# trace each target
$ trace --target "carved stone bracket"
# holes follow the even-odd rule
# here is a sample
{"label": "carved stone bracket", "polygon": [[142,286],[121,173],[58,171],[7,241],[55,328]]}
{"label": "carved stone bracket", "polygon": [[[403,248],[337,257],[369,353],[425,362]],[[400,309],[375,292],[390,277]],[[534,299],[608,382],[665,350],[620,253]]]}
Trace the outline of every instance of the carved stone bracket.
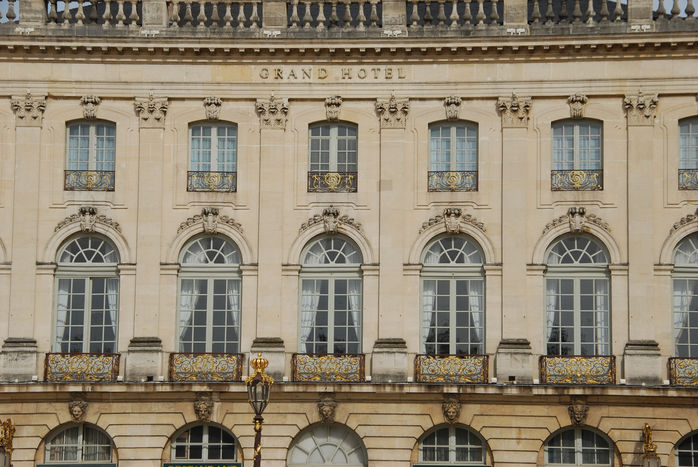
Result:
{"label": "carved stone bracket", "polygon": [[273,94],[269,99],[257,99],[255,108],[260,118],[260,124],[262,128],[277,129],[286,129],[287,116],[289,109],[288,99],[277,99]]}
{"label": "carved stone bracket", "polygon": [[458,120],[459,118],[460,108],[462,101],[461,97],[455,96],[449,96],[444,99],[444,105],[446,117],[447,120]]}
{"label": "carved stone bracket", "polygon": [[461,403],[459,399],[454,396],[445,395],[444,400],[442,404],[442,409],[444,418],[447,422],[452,424],[456,423],[460,415],[461,409]]}
{"label": "carved stone bracket", "polygon": [[326,116],[328,121],[335,122],[339,120],[339,116],[343,99],[339,96],[332,96],[325,99]]}
{"label": "carved stone bracket", "polygon": [[409,100],[407,98],[397,99],[393,93],[389,99],[377,99],[375,106],[375,108],[380,120],[380,127],[383,129],[402,129],[406,128],[406,121],[410,108]]}
{"label": "carved stone bracket", "polygon": [[423,223],[419,232],[420,234],[432,226],[443,222],[447,233],[454,234],[461,232],[461,228],[462,224],[467,224],[472,226],[483,232],[486,232],[486,228],[483,222],[480,222],[475,216],[468,214],[464,214],[460,208],[453,208],[449,207],[444,209],[443,214],[432,217],[426,222]]}
{"label": "carved stone bracket", "polygon": [[567,101],[570,108],[570,114],[571,118],[579,119],[584,118],[586,103],[587,105],[588,100],[587,96],[581,93],[576,93],[568,97]]}
{"label": "carved stone bracket", "polygon": [[203,422],[210,422],[214,407],[214,402],[210,393],[202,392],[196,393],[196,398],[193,403],[194,411],[198,419]]}
{"label": "carved stone bracket", "polygon": [[80,422],[84,421],[88,408],[88,404],[83,397],[77,397],[68,403],[69,411],[74,422]]}
{"label": "carved stone bracket", "polygon": [[168,102],[167,98],[155,98],[151,92],[147,99],[141,98],[136,98],[134,104],[134,108],[139,120],[141,128],[164,128],[166,114],[168,109]]}
{"label": "carved stone bracket", "polygon": [[331,206],[324,209],[321,215],[314,215],[300,226],[299,233],[303,232],[314,225],[322,223],[325,233],[332,234],[336,234],[340,225],[345,225],[350,226],[361,232],[362,228],[361,224],[347,215],[341,215],[338,209]]}
{"label": "carved stone bracket", "polygon": [[670,230],[670,234],[673,233],[684,226],[690,223],[696,222],[698,219],[698,208],[694,214],[689,214],[683,217],[677,222],[673,224]]}
{"label": "carved stone bracket", "polygon": [[78,210],[78,212],[67,217],[56,225],[54,231],[57,231],[70,224],[79,222],[81,231],[84,232],[95,232],[95,225],[99,223],[116,231],[121,233],[121,228],[118,222],[105,215],[97,213],[97,208],[90,206],[81,206]]}
{"label": "carved stone bracket", "polygon": [[222,101],[219,97],[211,96],[210,97],[206,97],[203,101],[204,110],[206,119],[213,120],[219,120],[220,111],[222,106]]}
{"label": "carved stone bracket", "polygon": [[317,404],[318,412],[322,423],[330,424],[335,422],[335,415],[337,403],[332,394],[326,394]]}
{"label": "carved stone bracket", "polygon": [[200,215],[196,215],[188,218],[178,226],[177,234],[190,227],[199,224],[204,232],[212,235],[218,233],[218,227],[220,224],[224,224],[234,229],[242,234],[243,230],[241,224],[230,217],[225,215],[219,215],[219,208],[208,207],[210,208],[203,208]]}
{"label": "carved stone bracket", "polygon": [[35,97],[28,91],[24,97],[18,96],[13,96],[10,102],[12,111],[15,113],[16,121],[16,126],[21,127],[41,127],[46,106],[46,100],[45,96]]}
{"label": "carved stone bracket", "polygon": [[586,419],[588,414],[589,407],[584,399],[573,399],[568,407],[568,414],[569,414],[571,423],[575,425],[581,425],[586,423]]}
{"label": "carved stone bracket", "polygon": [[628,126],[650,126],[654,125],[656,109],[658,102],[658,94],[644,95],[641,91],[636,95],[626,95],[623,102],[623,106],[627,115],[627,122]]}
{"label": "carved stone bracket", "polygon": [[594,224],[609,232],[611,230],[608,223],[594,214],[587,214],[585,207],[571,207],[566,214],[555,219],[546,225],[543,231],[544,234],[561,225],[568,223],[569,225],[569,231],[573,233],[580,233],[588,231],[586,227],[587,224]]}
{"label": "carved stone bracket", "polygon": [[98,97],[93,95],[86,95],[81,97],[80,102],[83,109],[83,117],[86,119],[95,119],[96,117],[98,107],[102,100]]}
{"label": "carved stone bracket", "polygon": [[531,97],[520,97],[513,93],[511,97],[512,98],[500,97],[497,102],[497,110],[500,112],[502,125],[503,128],[528,128],[529,114],[532,107]]}

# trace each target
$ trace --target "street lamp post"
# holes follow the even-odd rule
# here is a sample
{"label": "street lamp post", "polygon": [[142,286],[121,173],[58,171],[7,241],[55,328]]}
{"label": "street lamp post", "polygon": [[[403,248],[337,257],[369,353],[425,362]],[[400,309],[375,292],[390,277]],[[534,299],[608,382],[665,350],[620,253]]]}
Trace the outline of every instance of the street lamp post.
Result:
{"label": "street lamp post", "polygon": [[252,359],[250,363],[255,372],[253,376],[248,376],[246,379],[248,394],[248,400],[255,413],[254,422],[255,437],[254,448],[254,467],[261,467],[261,435],[263,419],[262,414],[268,404],[271,385],[273,384],[273,378],[266,374],[265,370],[268,365],[268,361],[259,353],[256,358]]}

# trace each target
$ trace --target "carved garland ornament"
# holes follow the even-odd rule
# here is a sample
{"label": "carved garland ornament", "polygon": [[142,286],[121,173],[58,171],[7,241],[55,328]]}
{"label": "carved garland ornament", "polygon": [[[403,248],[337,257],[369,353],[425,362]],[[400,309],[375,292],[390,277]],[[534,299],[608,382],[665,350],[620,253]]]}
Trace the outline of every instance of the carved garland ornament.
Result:
{"label": "carved garland ornament", "polygon": [[546,225],[543,231],[543,235],[560,225],[569,224],[569,231],[573,233],[580,233],[588,231],[585,224],[594,224],[610,233],[611,230],[609,224],[599,217],[593,214],[587,214],[585,207],[573,207],[568,209],[567,214],[559,217]]}
{"label": "carved garland ornament", "polygon": [[234,229],[242,234],[243,230],[241,224],[234,219],[226,215],[219,215],[219,208],[208,207],[210,208],[203,208],[200,215],[195,215],[186,219],[185,221],[180,224],[177,232],[178,234],[190,227],[199,224],[205,233],[210,234],[216,234],[218,231],[218,224],[224,224]]}
{"label": "carved garland ornament", "polygon": [[627,115],[627,124],[630,126],[650,126],[654,124],[656,108],[658,104],[658,95],[656,94],[644,95],[641,91],[636,95],[626,95],[623,102],[623,106]]}
{"label": "carved garland ornament", "polygon": [[220,111],[222,106],[222,101],[220,98],[213,96],[204,99],[203,103],[205,114],[206,119],[213,120],[219,120]]}
{"label": "carved garland ornament", "polygon": [[98,107],[102,100],[98,97],[93,95],[87,95],[80,98],[80,103],[83,108],[83,117],[86,119],[95,119],[96,117]]}
{"label": "carved garland ornament", "polygon": [[567,101],[570,108],[570,114],[571,118],[577,118],[575,119],[583,118],[585,113],[585,108],[588,101],[587,96],[581,93],[576,93],[568,97]]}
{"label": "carved garland ornament", "polygon": [[527,128],[528,126],[529,114],[532,107],[531,98],[529,97],[519,97],[513,92],[511,98],[500,97],[497,102],[497,109],[500,113],[501,117],[502,127],[507,128]]}
{"label": "carved garland ornament", "polygon": [[323,224],[324,232],[330,234],[336,234],[340,225],[344,225],[352,227],[361,232],[362,228],[361,224],[347,215],[341,215],[338,209],[331,206],[325,209],[324,209],[321,215],[314,215],[301,225],[299,232],[300,234],[314,225],[322,223]]}
{"label": "carved garland ornament", "polygon": [[459,119],[460,105],[461,107],[462,99],[457,96],[449,96],[444,99],[444,104],[446,116],[446,119],[450,121]]}
{"label": "carved garland ornament", "polygon": [[442,404],[442,410],[446,421],[451,424],[456,423],[460,415],[461,407],[461,403],[456,397],[450,396],[446,396]]}
{"label": "carved garland ornament", "polygon": [[677,222],[673,224],[670,230],[670,234],[675,232],[684,226],[691,223],[695,222],[698,218],[698,208],[694,214],[689,214],[683,217]]}
{"label": "carved garland ornament", "polygon": [[278,99],[272,94],[270,99],[257,99],[255,107],[260,119],[260,124],[262,128],[279,129],[286,129],[287,116],[289,109],[288,99]]}
{"label": "carved garland ornament", "polygon": [[461,232],[461,223],[467,224],[472,226],[483,232],[486,232],[486,228],[484,223],[479,221],[475,216],[468,214],[463,214],[461,208],[445,208],[442,215],[437,215],[422,224],[419,235],[434,225],[439,224],[443,222],[447,233],[454,234]]}
{"label": "carved garland ornament", "polygon": [[78,222],[80,223],[80,230],[83,232],[94,232],[96,223],[101,224],[118,232],[121,232],[121,228],[118,222],[105,215],[97,213],[97,208],[90,206],[83,206],[78,209],[78,212],[67,217],[56,225],[54,232],[56,232],[67,225]]}
{"label": "carved garland ornament", "polygon": [[339,116],[343,100],[341,96],[333,96],[325,99],[326,116],[328,121],[335,122],[339,120]]}
{"label": "carved garland ornament", "polygon": [[39,97],[33,97],[29,90],[24,97],[18,96],[13,96],[10,102],[12,111],[15,113],[17,126],[41,126],[44,113],[46,106],[46,100],[45,96]]}
{"label": "carved garland ornament", "polygon": [[136,113],[139,118],[140,124],[142,128],[163,128],[168,107],[168,102],[167,98],[154,98],[153,93],[150,93],[148,99],[140,98],[135,98],[134,107]]}
{"label": "carved garland ornament", "polygon": [[335,415],[336,411],[337,403],[332,396],[329,395],[322,398],[317,404],[318,412],[322,423],[330,424],[335,422]]}
{"label": "carved garland ornament", "polygon": [[410,108],[409,99],[397,99],[393,93],[389,99],[377,99],[375,106],[376,111],[379,116],[380,122],[380,127],[383,129],[402,129],[406,128],[406,121]]}

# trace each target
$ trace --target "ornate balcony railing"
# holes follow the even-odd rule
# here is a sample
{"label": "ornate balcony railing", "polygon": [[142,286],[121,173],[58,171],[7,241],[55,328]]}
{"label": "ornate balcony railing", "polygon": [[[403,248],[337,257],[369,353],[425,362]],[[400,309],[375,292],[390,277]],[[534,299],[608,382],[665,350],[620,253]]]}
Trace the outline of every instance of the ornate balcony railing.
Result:
{"label": "ornate balcony railing", "polygon": [[594,170],[551,170],[551,189],[554,191],[590,191],[603,189],[603,171],[599,169]]}
{"label": "ornate balcony railing", "polygon": [[169,380],[175,382],[194,382],[201,381],[205,382],[216,381],[224,382],[229,381],[240,381],[242,373],[242,366],[244,358],[244,354],[230,353],[171,353],[169,360]]}
{"label": "ornate balcony railing", "polygon": [[119,372],[120,354],[114,353],[46,353],[44,379],[48,382],[113,382],[117,379]]}
{"label": "ornate balcony railing", "polygon": [[82,0],[67,1],[59,0],[46,0],[47,14],[47,24],[65,25],[72,24],[80,26],[85,25],[100,25],[106,27],[120,27],[141,25],[142,9],[141,1],[123,0],[100,0],[96,1]]}
{"label": "ornate balcony railing", "polygon": [[293,30],[301,29],[319,31],[337,28],[360,31],[370,28],[377,28],[381,26],[381,19],[382,5],[380,0],[290,0],[287,4],[288,29]]}
{"label": "ornate balcony railing", "polygon": [[297,353],[292,355],[292,380],[299,382],[361,382],[365,381],[365,354],[307,354]]}
{"label": "ornate balcony railing", "polygon": [[170,28],[188,27],[199,28],[222,28],[222,30],[255,30],[260,28],[262,23],[262,2],[253,0],[207,0],[203,1],[180,0],[167,2],[169,24]]}
{"label": "ornate balcony railing", "polygon": [[433,355],[421,354],[416,356],[415,361],[415,378],[417,382],[430,383],[487,383],[488,379],[488,375],[489,359],[488,355]]}
{"label": "ornate balcony railing", "polygon": [[348,193],[357,191],[357,172],[308,172],[308,192],[341,192]]}
{"label": "ornate balcony railing", "polygon": [[673,385],[688,386],[698,386],[698,358],[675,358],[669,358],[668,363],[670,382]]}
{"label": "ornate balcony railing", "polygon": [[544,384],[615,384],[616,376],[615,356],[549,356],[540,356],[540,382]]}
{"label": "ornate balcony railing", "polygon": [[428,191],[433,192],[460,191],[477,191],[478,187],[478,177],[477,171],[428,171]]}
{"label": "ornate balcony railing", "polygon": [[412,31],[422,29],[437,28],[464,31],[469,31],[501,25],[504,11],[504,0],[423,0],[406,0],[406,11],[409,27]]}
{"label": "ornate balcony railing", "polygon": [[679,179],[678,181],[680,190],[698,190],[698,169],[679,169],[678,175]]}
{"label": "ornate balcony railing", "polygon": [[67,191],[114,191],[115,187],[115,171],[77,170],[65,170],[65,176],[64,189]]}
{"label": "ornate balcony railing", "polygon": [[583,25],[589,26],[601,23],[617,22],[627,22],[627,5],[620,1],[604,0],[564,0],[560,1],[552,0],[528,0],[528,18],[530,24],[547,26],[560,25]]}
{"label": "ornate balcony railing", "polygon": [[237,192],[237,172],[222,172],[200,171],[187,171],[187,191],[194,192]]}

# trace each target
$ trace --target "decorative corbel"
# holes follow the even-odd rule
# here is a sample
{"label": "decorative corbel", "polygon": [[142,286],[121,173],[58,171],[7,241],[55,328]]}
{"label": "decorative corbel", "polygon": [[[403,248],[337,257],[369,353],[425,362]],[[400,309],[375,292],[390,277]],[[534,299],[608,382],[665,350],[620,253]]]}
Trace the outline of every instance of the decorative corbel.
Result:
{"label": "decorative corbel", "polygon": [[589,407],[584,399],[573,399],[568,407],[568,412],[570,419],[571,423],[575,425],[581,425],[586,423]]}
{"label": "decorative corbel", "polygon": [[115,221],[111,218],[97,212],[97,208],[92,206],[82,206],[78,208],[78,212],[67,217],[57,224],[54,230],[55,232],[70,224],[78,222],[80,225],[80,230],[83,232],[90,233],[95,231],[95,225],[99,223],[104,225],[121,233],[121,228],[118,222]]}
{"label": "decorative corbel", "polygon": [[501,123],[503,128],[528,128],[529,114],[532,107],[531,97],[520,97],[513,92],[511,98],[500,97],[497,102],[497,110],[499,111],[501,118]]}
{"label": "decorative corbel", "polygon": [[154,98],[152,91],[147,98],[136,98],[134,104],[134,108],[139,120],[141,128],[164,128],[166,114],[168,109],[168,98]]}
{"label": "decorative corbel", "polygon": [[88,404],[83,397],[77,397],[70,401],[68,405],[69,411],[72,418],[74,422],[80,422],[84,421],[88,408]]}
{"label": "decorative corbel", "polygon": [[467,224],[472,226],[483,232],[486,232],[486,228],[483,222],[481,222],[474,216],[470,214],[463,214],[462,208],[448,207],[443,210],[442,214],[431,217],[428,221],[423,223],[419,231],[420,234],[432,226],[443,222],[446,232],[450,234],[456,234],[461,232],[461,224]]}
{"label": "decorative corbel", "polygon": [[461,107],[462,99],[457,96],[449,96],[444,99],[443,105],[444,104],[446,119],[450,121],[459,119],[460,105]]}
{"label": "decorative corbel", "polygon": [[289,109],[288,99],[281,99],[277,98],[272,94],[270,99],[257,99],[255,107],[260,119],[260,124],[262,128],[275,129],[280,129],[285,130],[287,121],[287,116]]}
{"label": "decorative corbel", "polygon": [[337,403],[333,395],[329,394],[323,397],[317,404],[318,412],[322,423],[326,424],[330,424],[335,422],[335,415],[336,411]]}
{"label": "decorative corbel", "polygon": [[409,100],[407,98],[397,99],[393,93],[389,99],[377,99],[375,106],[375,108],[380,120],[380,125],[381,129],[402,129],[406,128],[406,121],[410,108]]}
{"label": "decorative corbel", "polygon": [[220,111],[222,106],[222,101],[219,97],[211,96],[207,97],[203,100],[203,103],[206,119],[213,120],[219,120]]}
{"label": "decorative corbel", "polygon": [[214,405],[211,394],[203,392],[196,393],[196,398],[193,403],[193,408],[198,420],[205,422],[209,422],[213,413]]}
{"label": "decorative corbel", "polygon": [[459,399],[455,396],[445,395],[444,400],[442,404],[442,409],[445,421],[451,424],[457,423],[461,410],[461,403]]}
{"label": "decorative corbel", "polygon": [[46,96],[36,97],[32,96],[31,92],[27,91],[26,95],[22,97],[18,96],[13,96],[10,102],[11,108],[14,113],[16,118],[15,125],[19,127],[41,127],[46,106]]}
{"label": "decorative corbel", "polygon": [[96,117],[98,107],[102,100],[98,97],[93,95],[86,95],[81,97],[80,103],[83,108],[83,117],[86,119],[95,119]]}
{"label": "decorative corbel", "polygon": [[360,223],[347,215],[341,215],[339,210],[331,205],[323,210],[321,215],[316,214],[303,223],[299,230],[300,234],[309,228],[317,224],[322,224],[324,232],[330,234],[336,234],[340,225],[350,226],[360,232],[362,231],[362,227]]}
{"label": "decorative corbel", "polygon": [[641,91],[636,95],[626,95],[623,102],[623,106],[626,112],[628,126],[650,126],[654,125],[656,110],[658,103],[658,94],[644,95]]}
{"label": "decorative corbel", "polygon": [[594,214],[587,214],[585,207],[572,207],[568,209],[567,214],[554,219],[545,226],[543,233],[544,234],[557,227],[566,223],[569,225],[569,232],[576,233],[587,232],[587,224],[593,224],[609,232],[611,231],[609,224],[599,217]]}
{"label": "decorative corbel", "polygon": [[587,96],[581,93],[576,93],[568,97],[567,101],[570,108],[570,114],[571,118],[577,119],[584,118],[586,103],[587,105],[588,100]]}
{"label": "decorative corbel", "polygon": [[202,209],[201,214],[190,217],[180,224],[177,231],[178,234],[190,227],[198,224],[205,233],[213,235],[217,234],[219,225],[224,224],[242,233],[242,225],[227,215],[220,215],[218,208],[212,207],[207,207]]}
{"label": "decorative corbel", "polygon": [[326,116],[328,121],[335,122],[339,120],[339,116],[343,100],[341,96],[332,96],[325,99]]}

